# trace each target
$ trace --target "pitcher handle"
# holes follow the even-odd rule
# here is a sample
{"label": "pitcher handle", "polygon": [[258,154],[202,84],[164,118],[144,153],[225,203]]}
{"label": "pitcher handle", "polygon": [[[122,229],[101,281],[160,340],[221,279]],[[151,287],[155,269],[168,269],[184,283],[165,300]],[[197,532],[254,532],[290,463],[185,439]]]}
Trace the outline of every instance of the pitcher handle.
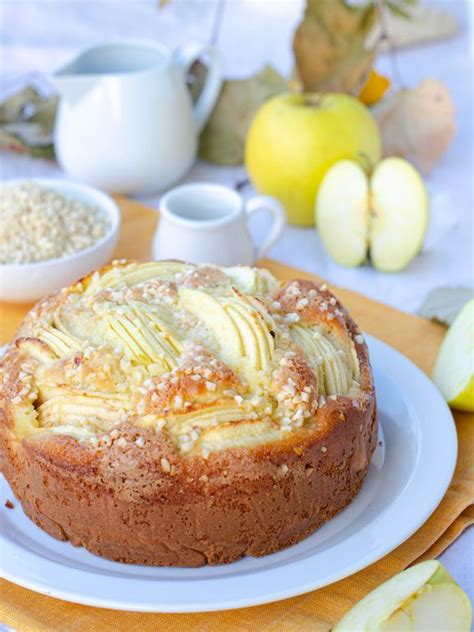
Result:
{"label": "pitcher handle", "polygon": [[275,243],[279,238],[286,224],[286,214],[282,205],[275,199],[269,196],[257,195],[248,200],[245,205],[245,209],[248,217],[255,212],[264,210],[270,212],[273,216],[273,223],[267,236],[257,250],[257,259],[261,259]]}
{"label": "pitcher handle", "polygon": [[198,99],[194,106],[193,110],[195,126],[198,133],[202,130],[212,111],[219,95],[222,84],[222,64],[219,52],[214,47],[195,43],[188,43],[178,48],[175,54],[175,59],[178,65],[184,69],[185,74],[188,73],[192,64],[202,56],[207,55],[209,59],[209,64],[205,83]]}

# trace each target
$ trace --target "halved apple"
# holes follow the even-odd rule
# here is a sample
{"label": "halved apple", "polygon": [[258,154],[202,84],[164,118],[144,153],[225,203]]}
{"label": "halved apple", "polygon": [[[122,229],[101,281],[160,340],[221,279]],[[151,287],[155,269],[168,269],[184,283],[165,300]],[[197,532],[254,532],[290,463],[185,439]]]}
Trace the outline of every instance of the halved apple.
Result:
{"label": "halved apple", "polygon": [[383,271],[397,271],[403,269],[419,252],[426,232],[428,220],[428,199],[422,178],[411,164],[400,158],[386,158],[376,167],[369,182],[365,171],[356,162],[348,160],[339,161],[328,170],[320,187],[316,201],[317,225],[323,244],[333,259],[342,265],[352,267],[362,264],[369,254],[374,267]]}
{"label": "halved apple", "polygon": [[471,606],[467,596],[438,561],[432,560],[416,565],[400,573],[377,588],[355,605],[334,628],[332,632],[437,632],[469,632],[471,628]]}
{"label": "halved apple", "polygon": [[370,256],[373,264],[377,269],[384,271],[397,271],[403,269],[418,253],[422,246],[428,223],[428,199],[422,178],[411,164],[400,158],[389,158],[382,161],[375,169],[371,179],[371,217],[369,225]]}
{"label": "halved apple", "polygon": [[317,198],[317,226],[323,244],[330,255],[337,263],[349,267],[354,267],[360,265],[366,260],[368,248],[369,196],[369,181],[366,173],[358,163],[350,160],[343,160],[336,163],[326,174],[321,184]]}
{"label": "halved apple", "polygon": [[461,310],[450,327],[442,343],[434,368],[433,379],[450,406],[461,410],[474,411],[474,299],[471,299]]}

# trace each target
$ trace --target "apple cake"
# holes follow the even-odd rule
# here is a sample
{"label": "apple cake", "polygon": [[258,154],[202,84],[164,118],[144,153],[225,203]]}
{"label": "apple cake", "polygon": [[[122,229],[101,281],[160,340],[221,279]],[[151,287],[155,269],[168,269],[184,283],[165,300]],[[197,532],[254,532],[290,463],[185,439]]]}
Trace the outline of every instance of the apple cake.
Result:
{"label": "apple cake", "polygon": [[364,338],[342,305],[325,286],[305,279],[279,283],[268,271],[243,267],[222,268],[171,261],[141,263],[122,260],[94,273],[36,305],[25,318],[0,367],[0,426],[2,471],[29,518],[51,535],[115,561],[149,565],[194,566],[232,562],[245,555],[263,556],[301,541],[352,501],[362,485],[377,439],[373,379]]}

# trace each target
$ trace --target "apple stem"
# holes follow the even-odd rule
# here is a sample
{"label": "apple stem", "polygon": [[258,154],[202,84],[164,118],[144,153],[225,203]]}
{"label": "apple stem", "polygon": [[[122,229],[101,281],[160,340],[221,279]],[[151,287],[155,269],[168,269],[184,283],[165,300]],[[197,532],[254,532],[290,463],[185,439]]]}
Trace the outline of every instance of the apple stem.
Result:
{"label": "apple stem", "polygon": [[305,97],[304,104],[305,106],[320,107],[322,101],[323,95],[319,94],[306,94]]}
{"label": "apple stem", "polygon": [[371,160],[369,156],[364,152],[358,151],[357,154],[362,160],[365,163],[364,166],[369,176],[371,176],[372,173],[375,165],[374,164]]}

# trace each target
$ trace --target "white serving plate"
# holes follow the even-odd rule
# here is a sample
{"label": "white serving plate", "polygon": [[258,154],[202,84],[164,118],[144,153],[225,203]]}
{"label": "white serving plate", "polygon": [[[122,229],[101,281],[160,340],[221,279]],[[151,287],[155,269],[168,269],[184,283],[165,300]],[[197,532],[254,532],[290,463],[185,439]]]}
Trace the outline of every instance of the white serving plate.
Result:
{"label": "white serving plate", "polygon": [[[388,553],[404,541],[422,525],[440,502],[452,478],[457,456],[457,436],[452,416],[440,393],[429,379],[405,357],[381,341],[367,336],[374,371],[378,403],[380,438],[367,478],[359,495],[345,510],[304,541],[284,551],[261,558],[247,558],[229,565],[193,569],[179,568],[154,568],[121,564],[108,561],[48,536],[26,518],[3,478],[0,489],[0,513],[2,520],[0,537],[1,571],[4,578],[40,593],[78,603],[116,609],[152,612],[193,612],[219,610],[256,605],[288,598],[328,585],[368,566]],[[15,507],[12,511],[3,506],[7,499],[13,500]]]}

